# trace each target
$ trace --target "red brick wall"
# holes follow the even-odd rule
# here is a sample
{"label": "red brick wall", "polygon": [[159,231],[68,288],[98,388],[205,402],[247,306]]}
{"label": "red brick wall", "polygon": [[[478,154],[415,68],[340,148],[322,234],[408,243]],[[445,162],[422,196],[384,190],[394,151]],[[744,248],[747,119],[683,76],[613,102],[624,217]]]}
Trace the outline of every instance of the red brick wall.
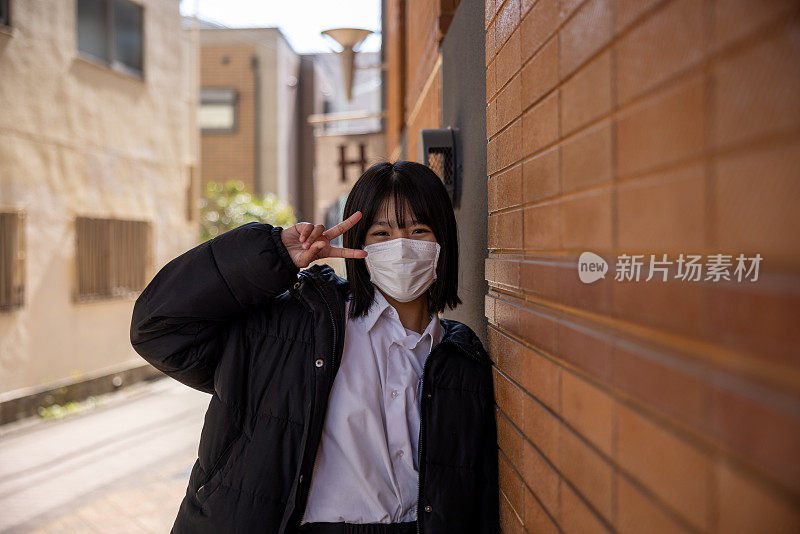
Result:
{"label": "red brick wall", "polygon": [[[224,182],[231,179],[241,180],[250,191],[254,191],[255,177],[255,82],[251,61],[256,49],[250,45],[203,45],[201,49],[201,87],[222,88],[236,88],[238,93],[237,116],[237,133],[204,133],[201,137],[201,169],[203,185],[210,180]],[[223,57],[228,59],[227,64],[223,62]]]}
{"label": "red brick wall", "polygon": [[[701,0],[486,0],[488,224],[489,254],[486,267],[490,352],[495,363],[503,532],[714,532],[800,532],[800,328],[796,328],[799,307],[800,163],[800,71],[798,3],[789,1]],[[577,279],[577,256],[585,250],[601,254],[613,266],[619,254],[722,254],[763,256],[758,282],[614,281],[614,271],[593,285]]]}
{"label": "red brick wall", "polygon": [[421,90],[415,105],[406,121],[406,128],[407,134],[405,159],[417,161],[417,154],[420,130],[428,128],[441,128],[441,62],[439,62],[431,73],[427,85]]}
{"label": "red brick wall", "polygon": [[[458,0],[387,0],[387,34],[384,39],[387,53],[387,155],[392,159],[416,160],[419,130],[426,128],[439,128],[441,124],[441,56],[439,47],[457,7]],[[401,137],[404,133],[406,137],[405,152],[401,144]]]}
{"label": "red brick wall", "polygon": [[386,13],[383,14],[386,34],[383,39],[383,45],[385,50],[387,67],[386,86],[386,139],[387,155],[393,159],[399,159],[402,133],[404,126],[405,109],[404,105],[405,99],[404,91],[405,87],[405,19],[404,12],[405,0],[386,0]]}

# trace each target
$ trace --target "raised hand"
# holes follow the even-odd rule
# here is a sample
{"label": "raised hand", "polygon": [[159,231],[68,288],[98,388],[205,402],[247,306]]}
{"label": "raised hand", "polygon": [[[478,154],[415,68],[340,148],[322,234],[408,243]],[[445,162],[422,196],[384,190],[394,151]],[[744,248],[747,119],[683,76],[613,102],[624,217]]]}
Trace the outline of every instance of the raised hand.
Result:
{"label": "raised hand", "polygon": [[354,226],[362,216],[361,211],[357,211],[348,218],[327,230],[320,224],[316,225],[306,222],[301,222],[282,230],[281,238],[297,268],[307,267],[312,261],[328,257],[363,258],[367,256],[367,252],[363,250],[329,246],[329,242]]}

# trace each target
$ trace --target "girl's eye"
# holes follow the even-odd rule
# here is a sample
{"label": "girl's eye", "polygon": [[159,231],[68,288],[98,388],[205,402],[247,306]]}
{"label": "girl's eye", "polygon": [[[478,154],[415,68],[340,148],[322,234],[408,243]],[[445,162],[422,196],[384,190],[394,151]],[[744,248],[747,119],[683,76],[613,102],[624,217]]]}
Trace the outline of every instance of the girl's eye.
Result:
{"label": "girl's eye", "polygon": [[[386,231],[384,230],[379,230],[375,232],[372,232],[372,235],[376,235],[378,236],[383,235],[387,235]],[[413,230],[416,232],[426,232],[430,231],[426,228],[417,228]]]}

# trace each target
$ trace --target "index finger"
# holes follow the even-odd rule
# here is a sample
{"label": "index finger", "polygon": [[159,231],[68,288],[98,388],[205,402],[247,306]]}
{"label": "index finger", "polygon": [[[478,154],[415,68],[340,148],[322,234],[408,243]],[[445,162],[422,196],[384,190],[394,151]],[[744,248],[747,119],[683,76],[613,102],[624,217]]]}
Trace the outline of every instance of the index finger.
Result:
{"label": "index finger", "polygon": [[342,234],[356,224],[360,219],[362,215],[360,211],[356,211],[349,217],[343,221],[322,233],[330,240],[331,240],[337,237]]}
{"label": "index finger", "polygon": [[328,257],[337,257],[359,259],[367,257],[367,252],[362,249],[356,249],[336,247],[330,247],[326,255]]}

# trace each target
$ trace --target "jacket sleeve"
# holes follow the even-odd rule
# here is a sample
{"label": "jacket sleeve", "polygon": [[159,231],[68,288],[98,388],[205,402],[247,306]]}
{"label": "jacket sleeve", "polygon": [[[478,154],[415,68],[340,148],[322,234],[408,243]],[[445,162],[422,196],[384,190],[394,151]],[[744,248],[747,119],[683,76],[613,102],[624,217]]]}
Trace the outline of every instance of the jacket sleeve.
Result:
{"label": "jacket sleeve", "polygon": [[487,388],[490,393],[487,403],[486,421],[483,444],[483,466],[482,473],[483,482],[481,486],[480,509],[481,507],[479,532],[486,534],[501,534],[499,511],[498,449],[493,380],[493,368],[490,364],[486,369]]}
{"label": "jacket sleeve", "polygon": [[297,279],[298,270],[281,240],[281,228],[264,223],[250,222],[228,231],[185,252],[162,267],[138,297],[134,305],[130,329],[130,340],[135,351],[157,369],[186,385],[207,393],[214,392],[214,374],[233,321],[250,311],[268,304],[271,299],[287,290]]}

